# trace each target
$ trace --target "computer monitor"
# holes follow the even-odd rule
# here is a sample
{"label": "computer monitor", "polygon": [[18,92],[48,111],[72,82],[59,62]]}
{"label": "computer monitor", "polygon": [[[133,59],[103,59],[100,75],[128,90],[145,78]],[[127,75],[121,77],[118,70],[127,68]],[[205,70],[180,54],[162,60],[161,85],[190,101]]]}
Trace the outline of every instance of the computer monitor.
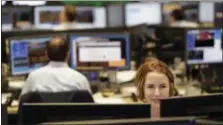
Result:
{"label": "computer monitor", "polygon": [[16,23],[20,21],[26,21],[30,23],[31,25],[33,21],[33,16],[32,16],[33,11],[32,7],[26,6],[3,6],[2,9],[2,30],[5,31],[10,31],[16,27]]}
{"label": "computer monitor", "polygon": [[107,8],[107,23],[108,21],[107,26],[110,27],[118,27],[123,26],[123,27],[125,26],[124,17],[123,5],[121,4],[110,4],[112,5],[108,5]]}
{"label": "computer monitor", "polygon": [[1,12],[2,20],[2,31],[4,32],[5,31],[9,31],[13,29],[13,17],[12,13],[8,11],[5,9],[6,10],[2,9],[2,14]]}
{"label": "computer monitor", "polygon": [[175,97],[167,99],[162,100],[161,103],[161,117],[174,117],[193,116],[209,116],[209,118],[217,118],[221,117],[222,119],[222,114],[223,110],[222,109],[223,103],[222,98],[223,100],[223,95],[221,94],[213,94],[211,95],[204,95],[188,97]]}
{"label": "computer monitor", "polygon": [[162,22],[162,15],[161,4],[158,2],[139,2],[135,3],[127,3],[125,6],[125,22],[126,26],[132,26],[141,24],[145,23],[149,25],[160,25]]}
{"label": "computer monitor", "polygon": [[150,118],[150,105],[148,104],[104,104],[84,103],[25,103],[22,105],[21,112],[21,116],[22,120],[21,122],[26,125],[27,124],[35,124],[45,122],[67,121],[81,121],[88,120],[115,119],[122,119],[143,118]]}
{"label": "computer monitor", "polygon": [[59,17],[60,13],[63,9],[65,7],[61,6],[37,6],[39,7],[35,7],[34,12],[35,21],[34,22],[36,28],[39,29],[55,29],[53,28],[59,24]]}
{"label": "computer monitor", "polygon": [[[97,28],[102,28],[106,27],[106,9],[103,7],[76,7],[76,11],[77,15],[76,20],[76,29]],[[35,19],[35,27],[38,29],[53,29],[57,26],[58,26],[60,22],[59,19],[60,12],[64,9],[64,6],[38,6],[40,7],[35,7],[35,13],[34,11]]]}
{"label": "computer monitor", "polygon": [[36,1],[12,1],[12,4],[16,6],[16,5],[20,5],[21,6],[22,5],[35,6],[45,5],[46,3],[46,1],[40,1],[42,0],[38,1],[40,0]]}
{"label": "computer monitor", "polygon": [[[168,118],[150,119],[146,118],[132,119],[124,119],[118,120],[120,119],[106,120],[97,120],[79,121],[72,121],[54,122],[47,122],[39,124],[40,125],[194,125],[198,123],[198,125],[200,125],[199,122],[196,121],[196,118],[192,117],[187,117],[183,118]],[[208,123],[212,123],[214,122],[210,122]],[[215,121],[214,123],[216,123]],[[221,125],[220,123],[219,125]]]}
{"label": "computer monitor", "polygon": [[130,67],[130,59],[129,40],[129,36],[128,34],[106,33],[93,33],[89,34],[87,33],[84,33],[80,34],[70,34],[70,39],[71,63],[71,67],[73,68],[90,70],[95,69],[95,70],[102,69],[129,69]]}
{"label": "computer monitor", "polygon": [[192,29],[187,31],[186,44],[187,44],[186,48],[187,54],[187,64],[191,65],[192,64],[205,64],[222,63],[222,49],[221,47],[222,41],[221,37],[222,33],[222,29],[218,28],[214,28],[216,29]]}
{"label": "computer monitor", "polygon": [[166,27],[160,26],[162,27],[156,27],[155,32],[156,40],[157,40],[156,44],[157,52],[156,51],[157,58],[158,58],[168,64],[173,64],[175,56],[176,57],[180,57],[183,61],[185,58],[185,30],[184,28],[172,27]]}
{"label": "computer monitor", "polygon": [[106,21],[106,11],[105,7],[78,7],[76,8],[77,14],[77,28],[79,29],[96,28],[105,28],[107,26]]}
{"label": "computer monitor", "polygon": [[[32,71],[33,71],[41,67],[46,65],[48,63],[48,59],[46,53],[46,45],[49,40],[55,35],[56,35],[58,34],[53,34],[51,35],[35,36],[23,37],[9,38],[9,42],[10,58],[10,63],[11,75],[26,75]],[[59,34],[57,35],[62,35],[63,34]]]}
{"label": "computer monitor", "polygon": [[214,2],[215,6],[214,9],[215,7],[215,15],[214,13],[215,20],[215,24],[214,22],[215,26],[222,27],[223,27],[223,23],[222,22],[223,18],[222,14],[223,16],[223,12],[222,5],[223,7],[223,2],[219,2],[221,1],[217,2]]}
{"label": "computer monitor", "polygon": [[214,2],[199,2],[199,21],[201,22],[205,22],[203,23],[207,22],[211,23],[214,22],[215,14]]}

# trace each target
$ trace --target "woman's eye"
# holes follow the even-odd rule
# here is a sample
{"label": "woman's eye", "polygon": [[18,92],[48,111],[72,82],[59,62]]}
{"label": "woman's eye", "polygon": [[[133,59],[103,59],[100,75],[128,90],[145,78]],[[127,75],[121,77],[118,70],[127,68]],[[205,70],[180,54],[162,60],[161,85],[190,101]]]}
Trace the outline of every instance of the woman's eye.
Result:
{"label": "woman's eye", "polygon": [[154,88],[154,86],[153,85],[149,85],[148,88]]}
{"label": "woman's eye", "polygon": [[160,85],[160,88],[166,88],[166,85]]}

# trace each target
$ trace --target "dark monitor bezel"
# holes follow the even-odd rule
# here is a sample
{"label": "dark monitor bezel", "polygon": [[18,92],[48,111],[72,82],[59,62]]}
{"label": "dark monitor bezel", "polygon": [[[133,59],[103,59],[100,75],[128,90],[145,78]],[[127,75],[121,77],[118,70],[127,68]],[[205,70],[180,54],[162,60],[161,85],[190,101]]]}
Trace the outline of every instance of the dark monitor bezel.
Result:
{"label": "dark monitor bezel", "polygon": [[156,125],[170,125],[172,122],[175,125],[175,124],[180,125],[180,123],[186,124],[195,123],[197,118],[195,117],[184,117],[180,118],[167,118],[151,119],[147,118],[131,119],[121,119],[105,120],[101,120],[83,121],[74,121],[68,122],[70,121],[60,122],[47,122],[39,124],[40,125],[72,125],[70,124],[75,125],[151,125],[149,124]]}
{"label": "dark monitor bezel", "polygon": [[[220,109],[220,111],[216,111],[223,103],[222,98],[223,100],[223,96],[220,92],[218,95],[218,93],[216,94],[205,95],[197,96],[179,97],[174,97],[166,99],[161,100],[161,107],[160,111],[161,117],[180,117],[197,116],[208,116],[215,115],[222,112]],[[218,102],[214,102],[218,104],[216,104],[215,105],[212,99],[214,98]],[[203,110],[203,109],[208,111],[201,112],[200,110],[204,111]],[[205,101],[206,103],[204,104],[203,102]],[[212,109],[207,109],[210,108]]]}
{"label": "dark monitor bezel", "polygon": [[[69,116],[69,114],[72,114],[72,121],[94,120],[107,119],[122,119],[126,118],[130,119],[135,118],[135,119],[140,118],[150,118],[150,114],[151,106],[148,104],[107,104],[87,103],[23,103],[21,108],[20,111],[21,112],[20,117],[22,118],[21,121],[25,123],[29,123],[33,122],[34,123],[43,122],[43,118],[50,117],[48,118],[57,117],[61,117]],[[144,112],[140,112],[140,115],[135,115],[136,111],[141,110],[143,109],[147,109],[149,110],[144,110]],[[36,112],[32,116],[26,115],[31,113],[29,112],[34,112],[36,110],[37,110],[41,112]],[[136,109],[133,111],[129,112],[128,108],[130,109],[132,108]],[[28,117],[34,117],[32,118],[36,120],[32,121],[33,120]],[[87,110],[84,113],[83,110]],[[27,121],[27,118],[29,118],[29,121]],[[120,109],[118,111],[118,108],[122,108]],[[60,113],[60,114],[55,113],[57,112]],[[78,117],[73,117],[76,115]],[[43,109],[47,109],[47,111],[45,110]],[[70,122],[70,118],[68,118],[69,120]],[[104,110],[108,109],[107,110],[107,111]],[[57,110],[54,109],[59,109]],[[99,109],[104,109],[102,110]],[[54,111],[52,112],[49,111]],[[77,111],[76,113],[74,112]],[[88,116],[93,116],[91,117]],[[40,117],[38,118],[35,117]]]}

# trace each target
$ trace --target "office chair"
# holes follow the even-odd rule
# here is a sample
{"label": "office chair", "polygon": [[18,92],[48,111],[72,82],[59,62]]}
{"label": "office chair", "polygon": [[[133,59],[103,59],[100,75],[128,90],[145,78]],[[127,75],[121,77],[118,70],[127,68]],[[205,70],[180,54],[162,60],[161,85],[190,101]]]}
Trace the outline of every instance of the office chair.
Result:
{"label": "office chair", "polygon": [[59,92],[33,92],[27,93],[21,96],[20,100],[18,113],[19,119],[19,125],[23,125],[22,116],[22,104],[25,103],[47,103],[57,102],[61,103],[70,102],[75,103],[73,102],[79,103],[83,103],[91,102],[93,103],[94,101],[92,95],[86,90],[77,90],[79,91],[75,91]]}
{"label": "office chair", "polygon": [[38,103],[45,102],[43,103],[50,102],[94,102],[92,95],[87,91],[85,90],[77,90],[79,91],[75,91],[59,92],[31,92],[23,95],[20,100],[20,104],[25,103],[30,103],[30,102],[34,103]]}

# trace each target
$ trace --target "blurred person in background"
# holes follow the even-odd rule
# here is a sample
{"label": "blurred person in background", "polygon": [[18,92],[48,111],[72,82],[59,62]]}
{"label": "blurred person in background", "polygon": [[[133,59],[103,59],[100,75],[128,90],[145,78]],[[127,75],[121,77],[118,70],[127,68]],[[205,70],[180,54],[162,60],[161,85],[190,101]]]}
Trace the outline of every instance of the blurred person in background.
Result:
{"label": "blurred person in background", "polygon": [[182,8],[178,8],[174,10],[173,10],[171,14],[170,21],[170,26],[175,27],[193,27],[195,28],[200,26],[195,22],[187,21],[185,18],[185,14],[183,9]]}
{"label": "blurred person in background", "polygon": [[70,5],[66,5],[64,8],[64,10],[60,12],[59,18],[60,22],[59,26],[54,29],[57,30],[66,30],[75,29],[76,27],[76,19],[77,15],[76,12],[76,8],[74,6]]}

